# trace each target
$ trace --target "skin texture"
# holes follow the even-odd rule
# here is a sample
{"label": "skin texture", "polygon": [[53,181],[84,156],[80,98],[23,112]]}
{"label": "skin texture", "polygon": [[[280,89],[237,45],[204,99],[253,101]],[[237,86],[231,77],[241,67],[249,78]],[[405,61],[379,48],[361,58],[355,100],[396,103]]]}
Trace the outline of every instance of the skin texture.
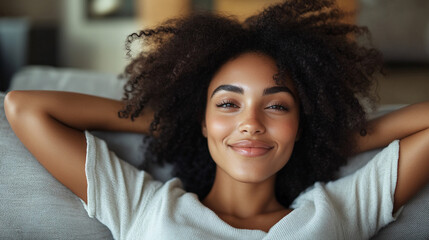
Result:
{"label": "skin texture", "polygon": [[[264,89],[279,87],[272,78],[278,71],[273,59],[264,55],[253,53],[245,53],[222,66],[209,85],[206,112],[202,127],[203,134],[207,137],[210,153],[217,166],[214,184],[210,192],[203,202],[208,207],[212,209],[227,222],[234,226],[242,226],[243,222],[265,225],[263,230],[268,231],[270,225],[284,217],[290,210],[286,209],[276,200],[274,190],[276,173],[287,163],[293,150],[299,128],[299,102],[293,98],[296,93],[293,84],[290,80],[285,83],[292,93],[282,91],[264,95]],[[233,92],[227,89],[214,92],[218,87],[228,85],[243,89],[242,93]],[[247,144],[256,144],[256,147],[250,148]]]}
{"label": "skin texture", "polygon": [[[236,179],[243,182],[257,182],[264,181],[274,176],[287,162],[292,152],[298,130],[299,120],[299,104],[289,92],[280,92],[264,95],[264,89],[279,86],[274,82],[273,77],[277,72],[275,62],[269,57],[253,53],[246,53],[225,64],[215,76],[209,85],[205,120],[203,124],[203,133],[207,137],[210,153],[217,166],[217,170],[221,170]],[[261,156],[246,156],[243,152],[247,149],[231,146],[245,140],[260,141],[266,144],[269,149]],[[213,95],[213,90],[222,85],[232,85],[243,89],[243,94],[225,90],[218,91]],[[289,88],[294,89],[292,82],[288,80],[287,84]],[[252,151],[260,151],[265,152],[265,148],[256,148]]]}

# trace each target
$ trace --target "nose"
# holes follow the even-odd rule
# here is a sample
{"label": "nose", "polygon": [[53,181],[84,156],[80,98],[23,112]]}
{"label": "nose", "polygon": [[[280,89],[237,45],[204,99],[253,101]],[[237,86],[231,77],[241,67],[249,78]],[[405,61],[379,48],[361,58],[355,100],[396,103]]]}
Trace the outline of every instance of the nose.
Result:
{"label": "nose", "polygon": [[262,116],[259,116],[258,112],[252,111],[253,112],[243,113],[242,112],[243,116],[238,127],[240,133],[252,135],[256,135],[265,133],[266,129],[263,123]]}

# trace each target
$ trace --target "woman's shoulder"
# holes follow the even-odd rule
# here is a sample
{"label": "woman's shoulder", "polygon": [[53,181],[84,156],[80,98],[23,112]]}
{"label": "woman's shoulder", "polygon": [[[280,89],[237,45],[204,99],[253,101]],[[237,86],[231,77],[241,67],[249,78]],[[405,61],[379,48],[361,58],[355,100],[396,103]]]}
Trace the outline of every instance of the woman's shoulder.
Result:
{"label": "woman's shoulder", "polygon": [[376,154],[362,167],[348,175],[332,181],[326,182],[317,182],[301,193],[292,203],[291,208],[297,209],[301,208],[312,209],[311,215],[318,218],[323,218],[325,215],[337,220],[347,232],[354,232],[363,236],[370,236],[375,234],[374,230],[377,230],[394,220],[397,217],[392,215],[393,205],[393,199],[397,178],[397,170],[399,146],[399,140],[395,140]]}
{"label": "woman's shoulder", "polygon": [[[397,167],[399,155],[399,140],[393,140],[387,147],[374,151],[368,155],[364,153],[357,156],[352,159],[341,169],[337,179],[326,182],[316,182],[311,186],[304,190],[293,202],[291,206],[296,207],[307,201],[313,201],[324,199],[331,199],[330,195],[336,195],[341,194],[348,195],[351,189],[356,189],[357,187],[364,186],[368,187],[373,184],[386,185],[391,185],[396,182]],[[390,177],[383,181],[387,174]]]}

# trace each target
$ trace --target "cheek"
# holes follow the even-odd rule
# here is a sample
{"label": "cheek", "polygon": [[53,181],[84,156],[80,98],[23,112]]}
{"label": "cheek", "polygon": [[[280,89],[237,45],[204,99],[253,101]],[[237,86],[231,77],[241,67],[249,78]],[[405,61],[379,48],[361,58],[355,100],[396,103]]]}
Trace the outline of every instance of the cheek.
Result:
{"label": "cheek", "polygon": [[294,119],[287,119],[289,120],[279,121],[273,121],[269,124],[267,124],[267,129],[270,133],[270,135],[280,143],[287,143],[294,142],[296,138],[298,130],[298,121]]}
{"label": "cheek", "polygon": [[233,130],[235,121],[227,117],[214,114],[207,114],[206,117],[207,138],[212,139],[217,141],[222,140],[230,134]]}
{"label": "cheek", "polygon": [[269,128],[267,129],[270,133],[270,135],[274,141],[278,144],[278,150],[272,166],[271,170],[277,172],[285,166],[289,160],[293,151],[295,145],[298,129],[298,121],[291,120],[287,121],[280,121],[275,123],[271,123]]}

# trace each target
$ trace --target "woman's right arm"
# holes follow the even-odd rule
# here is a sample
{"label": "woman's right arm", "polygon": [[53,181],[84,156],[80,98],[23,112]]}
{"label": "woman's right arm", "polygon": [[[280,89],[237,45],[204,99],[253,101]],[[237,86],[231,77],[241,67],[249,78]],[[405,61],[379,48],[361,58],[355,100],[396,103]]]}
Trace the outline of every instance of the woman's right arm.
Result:
{"label": "woman's right arm", "polygon": [[129,119],[122,119],[118,117],[118,111],[123,108],[123,103],[119,101],[77,93],[48,91],[12,91],[6,95],[4,104],[6,116],[13,130],[17,136],[26,147],[45,168],[58,180],[84,201],[87,202],[87,185],[85,171],[86,147],[86,139],[83,130],[99,130],[136,132],[148,134],[153,115],[149,110],[145,110],[140,118],[136,118],[133,122]]}

